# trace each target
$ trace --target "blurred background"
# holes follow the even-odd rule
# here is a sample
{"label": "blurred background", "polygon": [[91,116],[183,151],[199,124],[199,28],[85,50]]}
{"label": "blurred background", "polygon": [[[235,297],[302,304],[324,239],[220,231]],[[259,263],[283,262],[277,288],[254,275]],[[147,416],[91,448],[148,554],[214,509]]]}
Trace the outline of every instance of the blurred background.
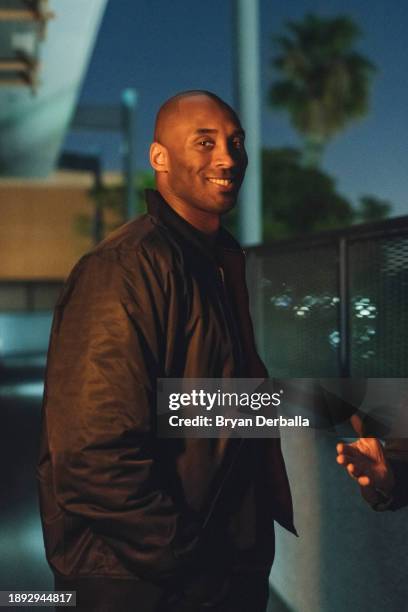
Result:
{"label": "blurred background", "polygon": [[[406,152],[408,148],[408,106],[406,33],[408,9],[404,0],[365,2],[352,0],[277,2],[270,0],[180,1],[138,0],[0,0],[0,346],[1,458],[0,589],[51,589],[51,575],[44,558],[35,483],[43,376],[53,306],[66,276],[78,258],[118,225],[144,211],[143,189],[154,185],[147,158],[156,111],[167,98],[185,89],[211,89],[238,110],[246,131],[250,163],[238,206],[224,222],[247,248],[249,289],[259,348],[273,377],[407,377],[408,368],[408,319],[405,306],[408,296],[408,237]],[[407,512],[377,514],[363,504],[354,486],[334,463],[336,436],[325,433],[283,440],[294,497],[299,540],[278,530],[276,559],[271,576],[271,609],[298,612],[332,612],[406,609],[408,560],[406,554]]]}

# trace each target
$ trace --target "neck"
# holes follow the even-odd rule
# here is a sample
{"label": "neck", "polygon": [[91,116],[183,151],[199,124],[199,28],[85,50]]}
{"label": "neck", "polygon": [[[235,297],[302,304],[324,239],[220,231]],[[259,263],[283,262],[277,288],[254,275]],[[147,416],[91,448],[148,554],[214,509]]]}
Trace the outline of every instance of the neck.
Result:
{"label": "neck", "polygon": [[167,192],[167,190],[161,188],[157,188],[162,196],[173,210],[190,224],[198,230],[210,236],[215,236],[220,226],[220,215],[213,213],[207,212],[189,205],[173,194]]}

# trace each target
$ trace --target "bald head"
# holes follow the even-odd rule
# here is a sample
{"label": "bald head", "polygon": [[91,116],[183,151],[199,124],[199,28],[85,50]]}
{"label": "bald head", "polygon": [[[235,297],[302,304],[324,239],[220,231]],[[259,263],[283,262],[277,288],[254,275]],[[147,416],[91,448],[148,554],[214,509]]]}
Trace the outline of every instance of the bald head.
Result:
{"label": "bald head", "polygon": [[174,129],[180,121],[185,113],[187,113],[195,106],[201,103],[210,102],[229,113],[236,123],[240,124],[239,118],[235,112],[230,106],[214,93],[204,90],[191,90],[182,92],[168,99],[160,108],[156,117],[154,132],[154,141],[167,146],[169,139],[169,135],[173,134]]}
{"label": "bald head", "polygon": [[245,135],[238,118],[232,108],[212,92],[194,90],[181,93],[171,98],[163,104],[158,113],[155,128],[154,140],[150,148],[150,162],[155,171],[156,187],[166,201],[180,215],[197,228],[207,232],[215,231],[219,224],[219,217],[235,205],[239,189],[243,180],[247,163],[247,157],[244,144]]}

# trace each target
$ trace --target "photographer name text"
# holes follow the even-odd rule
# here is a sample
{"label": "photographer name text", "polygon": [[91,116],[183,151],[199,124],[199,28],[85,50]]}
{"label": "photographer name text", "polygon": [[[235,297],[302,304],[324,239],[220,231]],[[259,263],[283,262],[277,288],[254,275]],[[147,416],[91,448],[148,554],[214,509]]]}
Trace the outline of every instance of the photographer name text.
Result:
{"label": "photographer name text", "polygon": [[238,428],[269,427],[277,428],[286,427],[310,427],[309,419],[297,415],[292,418],[287,418],[282,415],[274,418],[269,418],[262,415],[257,415],[246,417],[226,417],[222,415],[217,415],[214,417],[199,415],[192,417],[182,417],[178,415],[171,415],[169,418],[169,425],[172,427],[191,427],[208,428],[213,427],[234,429]]}

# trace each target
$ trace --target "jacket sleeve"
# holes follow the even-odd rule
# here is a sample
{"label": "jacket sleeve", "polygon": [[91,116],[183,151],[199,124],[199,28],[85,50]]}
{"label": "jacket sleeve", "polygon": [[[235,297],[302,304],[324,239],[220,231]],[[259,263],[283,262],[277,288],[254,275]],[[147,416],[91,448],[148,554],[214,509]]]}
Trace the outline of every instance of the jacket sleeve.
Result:
{"label": "jacket sleeve", "polygon": [[391,510],[397,510],[408,505],[408,439],[391,439],[386,441],[385,446],[385,454],[393,472],[395,480],[395,484],[393,492],[393,501],[389,508]]}
{"label": "jacket sleeve", "polygon": [[[155,459],[155,396],[156,378],[162,374],[168,309],[168,288],[143,251],[139,250],[131,267],[127,269],[111,256],[92,254],[80,262],[57,305],[49,352],[45,392],[45,412],[57,504],[69,513],[87,519],[93,531],[104,539],[129,569],[137,575],[152,579],[169,576],[181,566],[176,547],[187,537],[188,546],[195,541],[196,530],[192,518],[184,516],[160,480]],[[181,533],[178,523],[189,534]]]}

